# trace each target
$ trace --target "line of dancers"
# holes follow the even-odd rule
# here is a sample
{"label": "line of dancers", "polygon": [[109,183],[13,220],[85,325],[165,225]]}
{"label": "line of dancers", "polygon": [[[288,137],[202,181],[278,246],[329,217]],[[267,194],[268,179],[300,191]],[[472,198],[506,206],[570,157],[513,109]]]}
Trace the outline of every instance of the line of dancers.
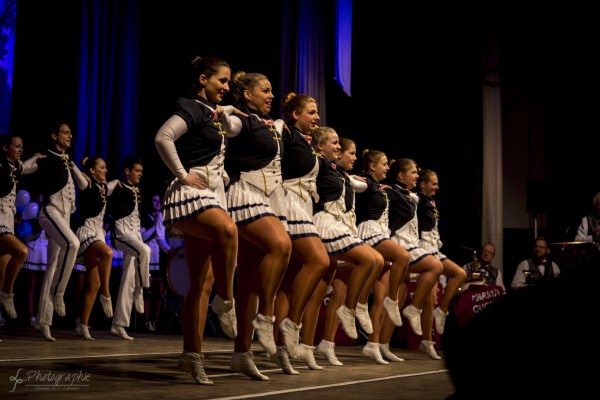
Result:
{"label": "line of dancers", "polygon": [[[309,95],[289,93],[282,102],[283,118],[274,120],[269,114],[275,97],[268,77],[259,73],[235,72],[220,58],[195,56],[191,63],[191,91],[177,101],[171,115],[154,136],[157,150],[173,176],[162,201],[166,223],[184,232],[191,284],[183,305],[184,349],[178,360],[179,366],[190,373],[198,384],[213,385],[203,367],[202,342],[210,289],[215,282],[218,293],[210,306],[216,311],[227,335],[235,341],[229,368],[261,382],[270,379],[256,368],[251,350],[254,335],[271,360],[279,365],[286,374],[297,375],[289,360],[299,358],[313,369],[321,369],[314,359],[314,352],[324,355],[333,366],[343,364],[336,357],[331,333],[340,321],[347,336],[357,339],[356,321],[370,337],[362,352],[382,364],[402,360],[388,350],[392,327],[402,325],[401,311],[407,291],[407,272],[420,274],[415,295],[403,312],[414,332],[424,337],[420,349],[433,358],[439,358],[430,339],[433,322],[442,331],[448,310],[444,302],[434,309],[438,278],[444,273],[460,287],[466,277],[439,250],[438,213],[432,198],[439,184],[423,178],[422,191],[432,186],[421,198],[412,191],[420,182],[416,162],[406,158],[390,163],[394,173],[386,176],[390,166],[384,152],[365,151],[362,177],[348,174],[357,159],[355,142],[339,136],[332,127],[319,126],[318,103]],[[328,290],[337,280],[328,306],[324,339],[315,347],[313,343],[319,310]],[[417,204],[428,201],[428,225],[419,226]],[[419,240],[421,231],[429,232],[429,246],[426,250]],[[237,293],[233,294],[233,272],[237,267]],[[369,313],[368,298],[373,291],[374,301]]]}
{"label": "line of dancers", "polygon": [[[464,271],[439,251],[438,213],[433,198],[438,187],[437,176],[433,171],[420,175],[416,163],[410,159],[390,160],[383,151],[365,149],[362,154],[362,174],[350,174],[358,158],[356,144],[330,127],[319,126],[318,101],[307,95],[290,92],[282,102],[283,117],[274,121],[269,114],[275,97],[269,79],[261,73],[232,72],[225,60],[196,56],[191,63],[191,91],[176,102],[172,114],[158,130],[154,141],[160,157],[173,176],[164,192],[161,205],[165,226],[182,231],[189,274],[189,289],[182,306],[183,348],[177,364],[199,384],[212,385],[203,367],[202,340],[209,305],[218,316],[223,332],[234,341],[230,369],[260,381],[270,379],[256,368],[251,347],[255,337],[271,360],[287,374],[298,374],[289,361],[300,358],[310,369],[321,369],[313,355],[323,355],[331,365],[342,365],[335,353],[334,335],[340,322],[347,337],[358,339],[357,322],[369,338],[362,352],[379,364],[404,361],[391,352],[389,346],[394,328],[402,325],[401,309],[412,330],[423,337],[420,350],[439,360],[431,336],[433,324],[441,334],[451,298],[466,279]],[[48,151],[24,162],[10,152],[11,142],[3,146],[8,174],[2,162],[1,179],[8,189],[2,200],[8,207],[0,224],[0,250],[9,255],[0,302],[10,317],[15,315],[12,283],[27,254],[27,249],[12,233],[17,174],[37,172],[44,200],[37,217],[48,238],[48,260],[35,325],[47,341],[55,341],[50,330],[53,314],[65,316],[64,291],[76,261],[82,261],[86,271],[86,290],[76,332],[93,341],[88,328],[89,313],[98,295],[106,317],[112,317],[111,333],[127,341],[131,311],[144,312],[143,289],[150,287],[150,248],[142,241],[139,211],[143,162],[134,156],[123,161],[125,179],[106,182],[106,165],[100,157],[87,158],[82,173],[66,154],[73,136],[67,123],[55,124]],[[123,272],[114,310],[108,284],[113,251],[105,242],[102,225],[108,202],[111,214],[111,239],[115,248],[123,252]],[[319,311],[329,288],[333,287],[321,343],[314,343]],[[78,204],[81,218],[76,232],[70,229],[69,220],[75,209],[75,183],[82,194]],[[449,278],[443,301],[434,309],[438,278],[443,274]],[[419,274],[411,305],[404,308],[409,274]],[[217,292],[209,304],[213,285]]]}

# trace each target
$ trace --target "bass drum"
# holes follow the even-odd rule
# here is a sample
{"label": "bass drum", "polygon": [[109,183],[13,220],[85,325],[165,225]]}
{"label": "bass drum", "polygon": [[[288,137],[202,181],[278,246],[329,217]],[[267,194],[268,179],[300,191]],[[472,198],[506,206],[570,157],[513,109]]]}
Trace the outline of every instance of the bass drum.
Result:
{"label": "bass drum", "polygon": [[167,280],[169,287],[175,294],[183,297],[187,295],[189,288],[189,274],[185,254],[184,247],[182,246],[175,249],[174,253],[169,260],[167,267]]}

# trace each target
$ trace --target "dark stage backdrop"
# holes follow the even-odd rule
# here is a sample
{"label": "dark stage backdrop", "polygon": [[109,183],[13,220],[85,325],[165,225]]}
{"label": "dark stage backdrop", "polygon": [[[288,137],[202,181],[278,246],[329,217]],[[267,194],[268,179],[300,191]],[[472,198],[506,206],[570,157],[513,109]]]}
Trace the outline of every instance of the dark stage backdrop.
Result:
{"label": "dark stage backdrop", "polygon": [[[505,205],[514,208],[514,215],[505,216],[505,229],[532,230],[526,207],[526,184],[528,180],[543,181],[551,188],[547,210],[542,219],[544,231],[551,235],[551,241],[563,240],[566,228],[588,211],[593,194],[600,189],[596,138],[599,83],[594,77],[600,66],[594,55],[597,40],[583,10],[537,10],[535,16],[492,3],[488,9],[434,9],[402,6],[393,14],[383,1],[354,1],[351,98],[335,83],[333,71],[333,0],[322,2],[327,36],[322,45],[326,51],[327,124],[357,142],[359,152],[366,147],[384,150],[390,158],[411,157],[422,167],[434,169],[439,173],[441,191],[437,194],[444,251],[461,264],[471,257],[460,246],[479,246],[481,233],[482,58],[483,38],[489,30],[498,33],[502,96]],[[168,175],[154,148],[153,137],[162,122],[169,116],[175,99],[188,90],[186,67],[193,53],[221,56],[236,70],[263,72],[271,79],[276,95],[297,89],[281,82],[282,59],[287,59],[292,46],[282,45],[283,1],[249,1],[239,4],[173,1],[159,4],[139,3],[139,37],[137,81],[136,150],[145,161],[143,184],[146,194],[159,191]],[[45,147],[47,120],[60,117],[77,126],[81,9],[70,2],[19,2],[11,130],[24,136],[26,156]],[[109,178],[120,176],[119,137],[128,133],[113,131],[107,153]],[[279,117],[279,97],[271,116]],[[528,254],[530,242],[523,247]]]}

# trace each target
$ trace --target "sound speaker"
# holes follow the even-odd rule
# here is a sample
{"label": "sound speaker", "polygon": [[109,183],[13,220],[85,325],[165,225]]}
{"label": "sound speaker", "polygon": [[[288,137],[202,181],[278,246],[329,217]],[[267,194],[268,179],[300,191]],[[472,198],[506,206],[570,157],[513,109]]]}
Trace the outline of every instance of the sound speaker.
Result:
{"label": "sound speaker", "polygon": [[548,212],[549,208],[550,200],[550,186],[548,182],[538,181],[527,181],[527,212],[531,214],[537,214],[544,213]]}

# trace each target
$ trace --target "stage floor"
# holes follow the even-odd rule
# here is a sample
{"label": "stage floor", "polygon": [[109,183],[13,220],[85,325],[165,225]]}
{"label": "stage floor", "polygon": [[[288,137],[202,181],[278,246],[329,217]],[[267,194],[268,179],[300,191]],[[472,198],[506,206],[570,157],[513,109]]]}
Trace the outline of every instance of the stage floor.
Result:
{"label": "stage floor", "polygon": [[[49,342],[31,327],[0,326],[0,391],[2,399],[111,399],[230,399],[263,398],[270,397],[280,399],[338,399],[348,400],[400,399],[439,400],[446,399],[454,393],[454,388],[443,360],[432,360],[421,352],[402,349],[392,350],[407,361],[380,366],[361,353],[362,345],[336,346],[336,353],[344,365],[336,367],[330,366],[323,357],[316,356],[317,363],[325,368],[320,371],[309,370],[300,360],[291,362],[301,375],[286,375],[274,364],[266,360],[264,350],[255,342],[253,349],[255,362],[260,371],[270,377],[269,382],[254,381],[242,374],[231,372],[228,367],[233,345],[231,340],[215,337],[207,337],[204,344],[205,368],[214,385],[208,386],[196,385],[190,375],[177,368],[177,358],[183,348],[181,335],[130,332],[136,339],[128,342],[110,334],[108,330],[91,329],[95,341],[87,341],[69,329],[52,329],[56,342]],[[64,381],[70,376],[79,379],[73,383]]]}

